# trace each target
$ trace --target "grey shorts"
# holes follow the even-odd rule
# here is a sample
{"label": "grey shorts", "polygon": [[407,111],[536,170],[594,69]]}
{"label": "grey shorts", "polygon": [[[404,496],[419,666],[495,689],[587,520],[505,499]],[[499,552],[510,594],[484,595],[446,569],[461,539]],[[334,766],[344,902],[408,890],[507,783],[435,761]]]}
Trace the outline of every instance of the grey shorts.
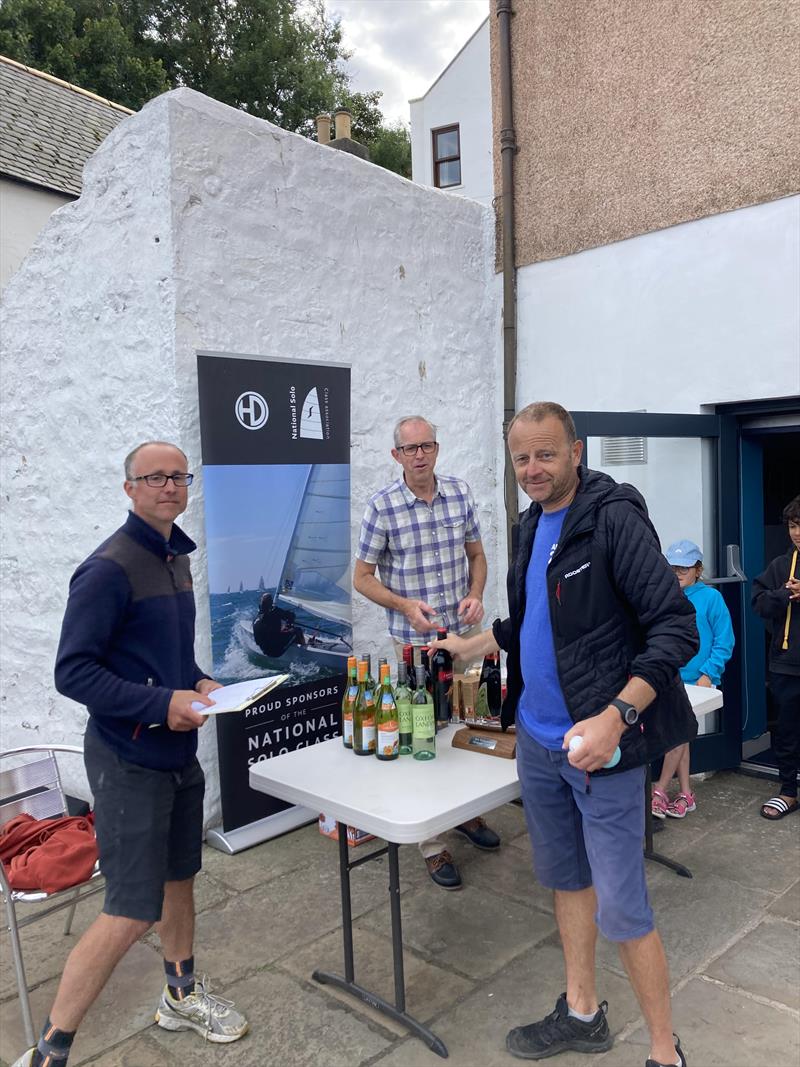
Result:
{"label": "grey shorts", "polygon": [[647,891],[643,853],[645,767],[640,767],[610,775],[591,776],[588,793],[586,775],[568,762],[566,751],[552,752],[535,741],[517,721],[517,765],[525,814],[532,846],[535,875],[541,884],[554,890],[575,891],[594,886],[597,899],[596,924],[605,937],[615,942],[641,938],[655,928]]}
{"label": "grey shorts", "polygon": [[112,749],[96,736],[90,728],[85,734],[84,757],[88,779],[94,798],[95,825],[101,870],[106,880],[105,914],[156,923],[161,917],[165,882],[190,879],[201,869],[204,775],[197,759],[180,771],[153,770],[122,760]]}

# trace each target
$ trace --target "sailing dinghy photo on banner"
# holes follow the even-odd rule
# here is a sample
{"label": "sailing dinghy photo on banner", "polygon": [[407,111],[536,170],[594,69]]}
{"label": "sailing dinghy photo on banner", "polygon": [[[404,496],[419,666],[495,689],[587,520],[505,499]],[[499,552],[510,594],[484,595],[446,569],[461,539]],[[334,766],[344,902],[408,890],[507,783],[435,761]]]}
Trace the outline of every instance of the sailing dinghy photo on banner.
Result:
{"label": "sailing dinghy photo on banner", "polygon": [[350,561],[350,369],[342,365],[212,353],[198,353],[198,381],[214,678],[224,685],[287,673],[289,680],[244,712],[216,716],[223,827],[209,833],[209,842],[228,851],[236,851],[316,816],[248,788],[248,769],[256,761],[335,737],[341,732],[340,709],[348,656],[352,654]]}

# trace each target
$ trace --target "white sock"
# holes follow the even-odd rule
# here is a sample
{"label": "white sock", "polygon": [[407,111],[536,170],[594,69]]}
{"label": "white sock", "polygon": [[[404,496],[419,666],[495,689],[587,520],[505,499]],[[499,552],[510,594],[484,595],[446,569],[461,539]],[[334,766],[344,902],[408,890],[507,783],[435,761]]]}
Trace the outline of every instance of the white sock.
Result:
{"label": "white sock", "polygon": [[568,1007],[568,1015],[575,1018],[585,1023],[591,1022],[597,1016],[597,1011],[588,1015],[578,1013],[572,1008]]}

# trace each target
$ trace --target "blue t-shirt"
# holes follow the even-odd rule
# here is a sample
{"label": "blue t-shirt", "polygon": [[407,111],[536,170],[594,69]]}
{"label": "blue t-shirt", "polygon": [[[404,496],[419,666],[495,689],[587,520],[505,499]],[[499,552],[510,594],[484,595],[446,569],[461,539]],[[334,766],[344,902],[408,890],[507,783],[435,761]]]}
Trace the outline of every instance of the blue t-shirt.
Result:
{"label": "blue t-shirt", "polygon": [[562,749],[564,735],[574,724],[565,703],[558,675],[548,602],[546,575],[548,565],[556,549],[568,506],[558,511],[540,514],[526,576],[526,606],[520,634],[520,662],[524,685],[518,707],[518,716],[523,726],[534,739],[546,748],[555,751]]}

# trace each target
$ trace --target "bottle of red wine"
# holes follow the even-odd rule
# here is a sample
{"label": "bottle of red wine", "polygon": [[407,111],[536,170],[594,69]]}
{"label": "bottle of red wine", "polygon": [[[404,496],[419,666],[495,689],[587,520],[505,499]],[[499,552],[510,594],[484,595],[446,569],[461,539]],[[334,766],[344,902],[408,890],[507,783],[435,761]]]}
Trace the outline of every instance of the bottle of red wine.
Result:
{"label": "bottle of red wine", "polygon": [[426,645],[421,647],[420,652],[420,661],[425,671],[426,683],[426,688],[429,693],[432,693],[432,679],[430,659],[430,651],[429,646]]}
{"label": "bottle of red wine", "polygon": [[[445,648],[437,648],[430,659],[433,703],[437,729],[441,729],[450,722],[452,712],[453,663],[451,654]],[[447,631],[440,628],[437,632],[437,640],[444,640],[447,636]]]}
{"label": "bottle of red wine", "polygon": [[414,647],[412,643],[408,643],[403,646],[402,656],[406,669],[409,688],[413,689],[415,676]]}
{"label": "bottle of red wine", "polygon": [[502,702],[501,687],[501,677],[499,657],[499,653],[489,653],[484,659],[480,677],[480,685],[486,684],[487,703],[491,715],[496,716],[500,714]]}

